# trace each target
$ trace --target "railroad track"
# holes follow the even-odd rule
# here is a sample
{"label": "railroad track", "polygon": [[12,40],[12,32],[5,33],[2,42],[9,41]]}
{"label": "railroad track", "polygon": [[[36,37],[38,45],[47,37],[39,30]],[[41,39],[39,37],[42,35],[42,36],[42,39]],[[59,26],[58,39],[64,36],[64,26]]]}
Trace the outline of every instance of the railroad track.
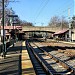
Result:
{"label": "railroad track", "polygon": [[[68,64],[69,66],[73,67],[75,69],[75,50],[74,50],[75,49],[74,47],[71,47],[66,45],[66,47],[65,47],[62,45],[62,43],[59,44],[57,43],[57,46],[54,43],[51,42],[49,44],[46,43],[46,44],[44,44],[42,43],[43,46],[45,45],[46,47],[41,47],[41,48],[44,48],[44,50],[51,54]],[[41,45],[41,43],[39,43]],[[61,46],[59,46],[60,44]],[[49,45],[47,46],[47,45]],[[49,46],[50,45],[50,46]],[[63,46],[63,47],[62,46]]]}
{"label": "railroad track", "polygon": [[28,42],[27,40],[26,42],[26,46],[30,57],[35,71],[36,75],[51,75],[49,74],[54,75],[52,74],[51,74],[49,70],[40,59],[36,53],[35,53],[33,48],[32,47]]}
{"label": "railroad track", "polygon": [[41,49],[36,45],[32,43],[31,44],[30,46],[31,48],[34,52],[34,54],[35,52],[37,56],[35,57],[38,57],[41,61],[46,67],[48,72],[50,72],[49,75],[51,73],[53,75],[62,75],[73,74],[74,75],[75,73],[75,72],[74,68],[73,68],[62,61],[49,53],[42,49]]}
{"label": "railroad track", "polygon": [[[75,63],[74,62],[75,62],[75,59],[73,60],[71,59],[69,62],[68,61],[66,63],[64,62],[65,61],[65,59],[68,59],[68,57],[65,56],[64,53],[62,53],[62,56],[60,55],[61,53],[59,53],[55,51],[55,52],[52,53],[52,52],[49,52],[50,51],[50,48],[48,48],[49,49],[48,52],[46,52],[47,50],[46,50],[47,48],[46,49],[44,48],[44,50],[42,48],[44,47],[42,47],[40,49],[42,49],[46,53],[49,55],[54,59],[57,60],[60,64],[62,64],[62,66],[64,66],[66,68],[70,69],[72,72],[73,75],[75,75],[75,65],[74,65]],[[41,44],[39,43],[39,45]],[[64,57],[64,59],[62,59]],[[36,45],[38,47],[38,46]],[[61,59],[60,58],[61,58]],[[58,59],[58,60],[57,59]]]}

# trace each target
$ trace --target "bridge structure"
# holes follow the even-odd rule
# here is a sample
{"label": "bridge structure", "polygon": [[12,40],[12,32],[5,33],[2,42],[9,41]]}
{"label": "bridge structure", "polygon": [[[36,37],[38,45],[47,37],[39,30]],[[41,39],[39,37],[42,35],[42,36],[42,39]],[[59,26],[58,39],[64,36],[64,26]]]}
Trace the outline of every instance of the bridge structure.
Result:
{"label": "bridge structure", "polygon": [[46,38],[50,38],[54,36],[53,35],[54,33],[59,31],[63,29],[60,27],[52,27],[48,26],[50,27],[46,26],[22,26],[22,30],[26,35],[25,36],[29,37],[30,35],[34,36],[35,35],[39,36],[39,35]]}
{"label": "bridge structure", "polygon": [[61,27],[52,27],[48,26],[50,27],[46,26],[22,26],[22,31],[27,32],[45,32],[52,33],[57,32],[61,30]]}

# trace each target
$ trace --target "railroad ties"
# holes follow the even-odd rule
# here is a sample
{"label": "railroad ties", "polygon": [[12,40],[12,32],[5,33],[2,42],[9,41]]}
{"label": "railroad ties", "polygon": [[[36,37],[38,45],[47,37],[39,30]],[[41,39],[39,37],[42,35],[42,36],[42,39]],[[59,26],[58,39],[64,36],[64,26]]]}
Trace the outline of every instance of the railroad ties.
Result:
{"label": "railroad ties", "polygon": [[30,46],[28,42],[26,42],[26,46],[30,57],[35,70],[36,74],[37,75],[46,75],[46,74],[45,70],[41,67],[41,65],[38,60],[37,55],[33,52],[31,47]]}
{"label": "railroad ties", "polygon": [[70,66],[62,60],[61,60],[48,52],[43,49],[39,47],[35,44],[33,43],[29,43],[27,40],[26,44],[30,57],[34,67],[35,71],[37,75],[66,75],[70,74],[74,75],[75,73],[75,69],[71,66]]}

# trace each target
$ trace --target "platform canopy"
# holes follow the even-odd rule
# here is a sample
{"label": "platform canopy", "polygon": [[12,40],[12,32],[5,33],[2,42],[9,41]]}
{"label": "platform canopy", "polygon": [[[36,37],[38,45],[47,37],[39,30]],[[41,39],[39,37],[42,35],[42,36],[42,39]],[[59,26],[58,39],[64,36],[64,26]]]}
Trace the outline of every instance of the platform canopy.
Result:
{"label": "platform canopy", "polygon": [[60,31],[54,33],[53,35],[58,35],[66,33],[68,30],[69,29],[64,29]]}

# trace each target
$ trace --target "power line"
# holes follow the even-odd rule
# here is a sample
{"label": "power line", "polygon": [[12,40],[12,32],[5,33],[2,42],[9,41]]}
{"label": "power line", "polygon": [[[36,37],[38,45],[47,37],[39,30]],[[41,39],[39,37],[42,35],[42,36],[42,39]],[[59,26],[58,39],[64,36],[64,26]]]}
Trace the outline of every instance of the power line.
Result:
{"label": "power line", "polygon": [[34,23],[36,20],[39,16],[46,6],[48,4],[49,0],[46,0],[45,4],[44,5],[39,12],[36,17]]}
{"label": "power line", "polygon": [[[50,0],[46,0],[45,4],[41,9],[37,15],[35,19],[35,22],[39,16],[40,15],[42,11],[48,3],[49,1]],[[68,10],[66,9],[67,10],[62,11],[62,13],[64,13]],[[60,8],[57,10],[58,11],[60,9]],[[63,3],[66,4],[66,3],[67,2]],[[60,12],[56,12],[58,13]],[[71,2],[71,4],[72,4],[72,3]]]}
{"label": "power line", "polygon": [[[58,10],[54,10],[57,11],[57,13],[61,13],[58,15],[65,13],[66,11],[68,11],[68,8],[70,8],[71,9],[73,6],[69,7],[69,5],[72,5],[72,3],[69,4],[69,5],[67,6],[68,7],[67,9],[64,10],[60,8],[58,9]],[[61,10],[59,10],[59,9],[61,9]],[[62,12],[59,11],[62,11]],[[62,10],[63,10],[63,11]]]}
{"label": "power line", "polygon": [[41,8],[42,6],[44,3],[44,2],[43,0],[42,1],[35,14],[40,10],[40,6]]}
{"label": "power line", "polygon": [[43,9],[44,9],[47,4],[49,0],[47,0],[45,3],[45,4],[41,9],[35,19],[36,20],[41,13]]}
{"label": "power line", "polygon": [[[39,16],[42,12],[42,11],[46,6],[48,4],[49,0],[46,0],[44,5],[38,13],[36,17],[35,16],[35,20],[34,23],[36,21]],[[57,10],[58,12],[57,13],[61,13],[62,14],[66,12],[66,10],[68,14],[68,10],[69,6],[68,8],[64,10],[61,12],[60,11],[58,10],[63,10],[61,8],[65,6],[61,5],[63,6]],[[73,2],[70,2],[68,5],[70,4],[71,6]],[[64,2],[64,4],[67,4],[69,2]],[[73,6],[70,7],[71,9]],[[56,12],[56,11],[55,9],[55,14]],[[64,16],[67,17],[69,16]],[[59,14],[59,15],[60,15],[61,14]]]}

